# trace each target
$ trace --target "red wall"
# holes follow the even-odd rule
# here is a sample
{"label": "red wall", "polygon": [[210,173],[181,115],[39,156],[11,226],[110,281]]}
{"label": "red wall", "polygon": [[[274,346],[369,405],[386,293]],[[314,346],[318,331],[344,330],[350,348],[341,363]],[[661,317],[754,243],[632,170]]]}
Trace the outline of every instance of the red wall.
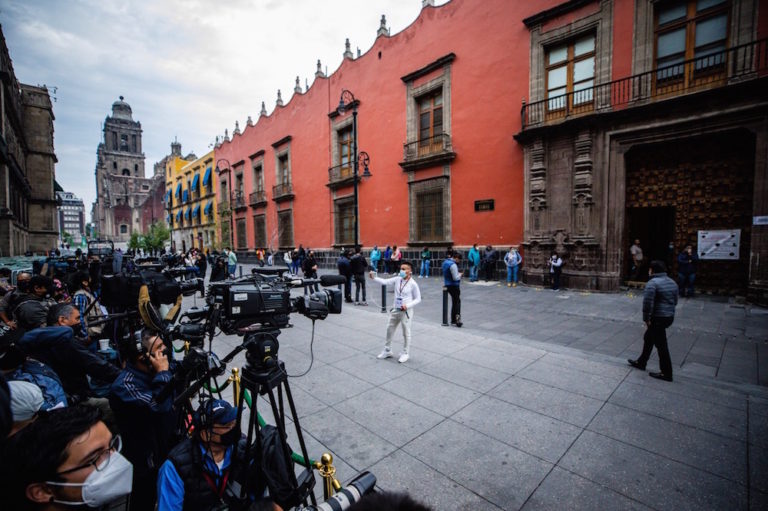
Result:
{"label": "red wall", "polygon": [[[244,188],[247,195],[253,189],[249,155],[264,149],[264,167],[268,237],[276,228],[276,204],[272,199],[272,187],[275,183],[275,151],[271,144],[290,134],[295,244],[326,249],[334,243],[332,194],[326,185],[331,161],[331,123],[328,114],[337,108],[341,89],[350,89],[359,101],[358,148],[370,153],[372,178],[359,184],[360,240],[364,246],[395,244],[406,245],[409,237],[408,198],[408,176],[400,166],[406,134],[406,85],[400,78],[450,53],[457,55],[451,66],[451,138],[456,157],[450,165],[452,242],[462,247],[476,243],[503,246],[521,243],[523,234],[523,152],[512,136],[520,130],[520,102],[529,96],[530,33],[521,20],[563,2],[557,0],[514,2],[507,0],[455,0],[442,6],[425,8],[409,27],[391,37],[379,37],[370,50],[356,60],[345,60],[330,77],[316,80],[307,93],[295,95],[290,101],[216,149],[216,159],[224,158],[233,164],[245,159]],[[253,208],[235,216],[247,218],[248,249],[254,249]],[[495,199],[495,211],[475,213],[474,200]],[[442,168],[415,170],[417,179],[440,174]],[[617,14],[632,10],[632,0],[624,0],[625,8],[616,8]],[[345,194],[346,190],[338,190],[337,197]]]}

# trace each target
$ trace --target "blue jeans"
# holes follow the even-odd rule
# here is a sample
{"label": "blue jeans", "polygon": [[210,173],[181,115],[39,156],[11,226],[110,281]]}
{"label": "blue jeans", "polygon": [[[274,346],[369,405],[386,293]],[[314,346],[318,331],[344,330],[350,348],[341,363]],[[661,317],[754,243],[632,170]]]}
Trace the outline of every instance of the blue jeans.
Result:
{"label": "blue jeans", "polygon": [[236,267],[236,265],[234,264],[229,264],[228,267],[228,273],[231,275],[235,275]]}
{"label": "blue jeans", "polygon": [[421,265],[420,273],[419,276],[422,277],[427,277],[429,276],[430,266],[430,260],[422,260]]}
{"label": "blue jeans", "polygon": [[478,280],[478,272],[479,268],[477,265],[473,264],[471,265],[470,266],[470,282],[474,282]]}
{"label": "blue jeans", "polygon": [[378,273],[379,264],[379,260],[373,260],[372,258],[371,263],[372,268],[373,266],[373,271],[377,272]]}
{"label": "blue jeans", "polygon": [[686,274],[680,273],[679,276],[679,281],[680,293],[682,297],[693,296],[694,292],[695,273]]}
{"label": "blue jeans", "polygon": [[518,280],[518,270],[519,266],[518,265],[510,267],[509,265],[507,268],[507,283],[512,283],[513,281],[516,285],[517,284]]}

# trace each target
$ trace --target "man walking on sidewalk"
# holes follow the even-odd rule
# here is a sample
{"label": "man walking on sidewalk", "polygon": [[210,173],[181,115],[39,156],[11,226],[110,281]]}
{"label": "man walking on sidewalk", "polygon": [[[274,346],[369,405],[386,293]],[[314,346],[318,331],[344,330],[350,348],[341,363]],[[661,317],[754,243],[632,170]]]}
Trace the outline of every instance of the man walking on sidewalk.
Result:
{"label": "man walking on sidewalk", "polygon": [[628,359],[628,364],[643,371],[655,345],[659,358],[660,372],[649,372],[651,377],[671,382],[673,378],[672,364],[667,342],[666,330],[674,321],[675,308],[678,301],[678,287],[674,280],[668,277],[666,271],[666,265],[661,261],[652,261],[649,270],[649,279],[645,287],[643,299],[643,319],[647,327],[644,337],[643,351],[637,360]]}
{"label": "man walking on sidewalk", "polygon": [[451,297],[452,302],[451,311],[451,324],[460,327],[464,324],[461,321],[460,311],[461,307],[460,290],[461,273],[458,271],[458,267],[454,259],[454,251],[451,249],[447,249],[446,258],[442,265],[442,272],[444,279],[444,285],[448,293]]}
{"label": "man walking on sidewalk", "polygon": [[394,287],[394,307],[390,314],[387,330],[385,348],[376,358],[383,359],[393,357],[391,346],[393,335],[399,324],[402,328],[404,339],[404,347],[398,359],[399,363],[405,363],[409,358],[409,352],[411,336],[411,324],[414,312],[413,307],[421,302],[420,288],[412,277],[412,265],[408,262],[400,262],[400,274],[392,278],[384,279],[374,276],[374,272],[369,272],[369,277],[380,284]]}

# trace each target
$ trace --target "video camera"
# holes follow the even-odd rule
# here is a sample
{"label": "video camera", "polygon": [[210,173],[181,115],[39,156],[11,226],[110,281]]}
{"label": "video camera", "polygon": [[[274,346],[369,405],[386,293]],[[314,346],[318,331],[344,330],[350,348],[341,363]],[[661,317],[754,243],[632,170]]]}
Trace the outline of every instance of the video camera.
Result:
{"label": "video camera", "polygon": [[179,282],[165,272],[150,270],[139,269],[133,273],[124,273],[113,275],[101,275],[101,286],[102,290],[101,303],[108,307],[135,307],[138,302],[139,292],[143,284],[147,283],[152,303],[156,306],[163,304],[174,304],[180,295],[190,296],[196,292],[204,293],[204,286],[203,279],[195,279]]}

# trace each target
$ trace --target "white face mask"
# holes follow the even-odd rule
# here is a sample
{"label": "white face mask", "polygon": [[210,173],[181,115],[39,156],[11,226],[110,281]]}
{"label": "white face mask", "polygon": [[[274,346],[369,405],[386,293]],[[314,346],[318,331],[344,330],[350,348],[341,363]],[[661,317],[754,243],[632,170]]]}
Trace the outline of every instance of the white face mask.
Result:
{"label": "white face mask", "polygon": [[131,493],[132,487],[133,465],[118,452],[112,452],[107,465],[102,471],[94,470],[83,483],[45,482],[50,486],[81,487],[82,502],[73,502],[58,500],[53,500],[53,502],[64,505],[80,506],[84,504],[89,507],[96,508],[111,502],[120,497]]}
{"label": "white face mask", "polygon": [[406,272],[405,270],[401,270],[399,273],[399,275],[401,278],[405,278],[406,276]]}

